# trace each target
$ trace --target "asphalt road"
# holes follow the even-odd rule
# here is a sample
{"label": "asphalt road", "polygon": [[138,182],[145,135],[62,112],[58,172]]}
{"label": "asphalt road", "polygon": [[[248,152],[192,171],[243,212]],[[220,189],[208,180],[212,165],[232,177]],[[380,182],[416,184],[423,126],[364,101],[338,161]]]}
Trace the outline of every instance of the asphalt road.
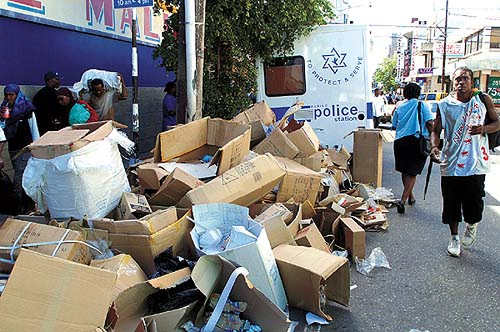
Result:
{"label": "asphalt road", "polygon": [[[492,169],[486,180],[487,194],[483,221],[479,224],[477,241],[471,249],[463,252],[461,258],[453,258],[447,255],[446,250],[449,238],[449,229],[441,223],[441,203],[440,174],[434,166],[427,198],[423,202],[424,174],[418,178],[414,193],[417,199],[416,207],[407,207],[405,216],[398,215],[395,209],[391,209],[389,214],[390,226],[386,233],[367,233],[367,255],[376,247],[380,247],[386,255],[393,270],[381,269],[375,270],[367,277],[360,274],[351,265],[351,285],[358,285],[351,292],[351,306],[349,310],[330,308],[329,312],[335,319],[329,326],[323,326],[320,331],[409,331],[413,329],[436,331],[500,331],[500,175],[500,152],[492,157]],[[392,144],[384,144],[383,185],[399,196],[402,190],[400,175],[394,171],[394,162]],[[464,228],[461,224],[461,235]]]}

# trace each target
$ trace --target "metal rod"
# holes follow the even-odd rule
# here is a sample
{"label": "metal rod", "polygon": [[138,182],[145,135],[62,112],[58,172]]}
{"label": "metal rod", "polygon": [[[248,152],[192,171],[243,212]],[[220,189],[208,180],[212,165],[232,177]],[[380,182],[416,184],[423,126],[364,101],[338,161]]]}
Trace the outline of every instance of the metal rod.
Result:
{"label": "metal rod", "polygon": [[139,140],[139,118],[138,95],[138,63],[137,40],[137,12],[136,8],[133,8],[132,33],[132,75],[133,91],[132,124],[133,139],[136,148],[135,157],[137,157],[137,153]]}
{"label": "metal rod", "polygon": [[446,0],[445,22],[444,33],[443,53],[442,68],[442,76],[441,91],[446,93],[445,88],[445,69],[446,57],[447,51],[446,53],[447,41],[447,35],[448,15],[448,0]]}

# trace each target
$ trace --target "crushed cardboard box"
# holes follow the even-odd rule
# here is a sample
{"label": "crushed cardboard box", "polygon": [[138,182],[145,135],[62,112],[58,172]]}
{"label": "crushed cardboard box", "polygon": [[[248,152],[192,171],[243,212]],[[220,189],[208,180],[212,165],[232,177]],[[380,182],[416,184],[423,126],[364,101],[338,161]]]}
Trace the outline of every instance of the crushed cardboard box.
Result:
{"label": "crushed cardboard box", "polygon": [[297,147],[287,136],[280,128],[276,128],[271,134],[256,146],[253,150],[255,152],[261,154],[269,153],[275,156],[284,158],[293,159],[299,155],[300,151]]}
{"label": "crushed cardboard box", "polygon": [[299,157],[307,157],[319,151],[320,141],[313,129],[307,122],[304,122],[300,129],[295,130],[287,134],[287,136],[298,149],[300,152]]}
{"label": "crushed cardboard box", "polygon": [[275,124],[276,120],[276,116],[275,114],[264,101],[255,104],[248,109],[242,112],[232,119],[232,121],[244,124],[250,124],[251,128],[251,141],[256,142],[260,141],[266,138],[266,133],[263,126],[268,127]]}
{"label": "crushed cardboard box", "polygon": [[[12,246],[16,243],[19,245],[33,244],[43,242],[56,241],[56,243],[51,245],[42,245],[34,247],[30,247],[31,250],[41,253],[54,256],[84,264],[89,264],[91,257],[89,249],[87,246],[81,243],[63,243],[64,240],[73,241],[84,241],[83,237],[81,233],[76,231],[64,229],[47,225],[39,224],[8,218],[0,227],[0,246]],[[0,250],[0,257],[10,259],[10,250]],[[19,252],[18,248],[13,253],[15,259]],[[57,242],[61,242],[59,245]]]}
{"label": "crushed cardboard box", "polygon": [[177,204],[187,192],[204,184],[204,183],[186,172],[179,168],[175,168],[173,172],[167,177],[157,192],[151,197],[150,202],[157,205],[172,206]]}
{"label": "crushed cardboard box", "polygon": [[[285,245],[282,245],[275,248],[273,252],[279,268],[280,274],[284,284],[290,306],[302,309],[313,313],[330,321],[332,317],[325,313],[321,303],[321,299],[322,295],[326,296],[326,299],[332,301],[348,306],[350,295],[350,271],[347,259],[330,254],[318,249],[309,247]],[[324,294],[321,293],[324,287]]]}
{"label": "crushed cardboard box", "polygon": [[300,246],[312,247],[326,252],[330,254],[330,248],[317,227],[314,223],[313,223],[308,226],[300,230],[295,236],[295,242]]}
{"label": "crushed cardboard box", "polygon": [[[283,332],[288,331],[290,324],[286,314],[275,305],[261,292],[254,286],[248,278],[239,275],[234,284],[229,298],[233,301],[241,301],[247,303],[247,308],[242,315],[243,318],[247,319],[261,327],[263,331]],[[204,305],[197,315],[197,321],[201,322],[205,314],[208,301],[213,293],[221,293],[231,274],[235,270],[235,266],[227,260],[218,256],[212,256],[208,255],[200,258],[194,268],[192,274],[192,279],[199,290],[207,297]]]}
{"label": "crushed cardboard box", "polygon": [[146,281],[147,277],[139,266],[130,255],[122,254],[106,259],[94,260],[91,261],[90,266],[116,273],[117,275],[116,281],[114,287],[112,299],[116,299],[121,292],[139,283]]}
{"label": "crushed cardboard box", "polygon": [[266,154],[245,162],[231,169],[202,186],[196,188],[188,192],[177,205],[181,207],[190,207],[196,204],[223,202],[236,204],[244,206],[248,206],[262,198],[274,188],[281,180],[285,174],[279,163],[273,156]]}
{"label": "crushed cardboard box", "polygon": [[364,260],[366,252],[366,235],[364,229],[360,226],[353,220],[347,217],[341,217],[340,220],[341,221],[344,233],[344,241],[343,245],[349,252],[353,258],[357,257]]}
{"label": "crushed cardboard box", "polygon": [[136,170],[139,182],[140,187],[147,190],[156,190],[160,189],[161,184],[164,179],[170,174],[162,168],[158,164],[152,163],[147,163],[138,166]]}
{"label": "crushed cardboard box", "polygon": [[113,272],[84,265],[56,257],[52,257],[26,249],[22,249],[0,300],[0,331],[65,331],[84,332],[104,330],[106,315],[111,304],[117,275]]}
{"label": "crushed cardboard box", "polygon": [[[166,162],[178,157],[181,162],[199,161],[205,155],[214,150],[217,150],[211,162],[218,165],[217,175],[221,174],[239,164],[248,154],[250,147],[251,130],[249,125],[218,119],[211,119],[207,117],[202,119],[180,126],[168,131],[160,133],[157,137],[154,153],[154,162]],[[212,150],[208,149],[212,146]]]}
{"label": "crushed cardboard box", "polygon": [[308,201],[314,204],[316,200],[321,183],[322,176],[318,173],[292,160],[276,157],[276,158],[286,173],[281,184],[276,198],[277,202],[287,202],[291,200],[296,203],[301,203]]}
{"label": "crushed cardboard box", "polygon": [[152,211],[147,200],[146,196],[133,193],[123,192],[122,197],[118,210],[118,219],[123,220],[140,218],[149,214],[153,212]]}

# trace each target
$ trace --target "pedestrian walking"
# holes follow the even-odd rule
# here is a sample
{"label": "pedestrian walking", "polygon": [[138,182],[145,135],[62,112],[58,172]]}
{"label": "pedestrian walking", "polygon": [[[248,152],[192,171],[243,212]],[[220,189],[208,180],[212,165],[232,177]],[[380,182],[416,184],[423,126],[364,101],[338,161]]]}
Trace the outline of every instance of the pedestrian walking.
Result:
{"label": "pedestrian walking", "polygon": [[59,104],[66,110],[68,118],[69,125],[80,124],[95,122],[99,121],[99,117],[95,110],[87,103],[82,100],[76,100],[72,92],[67,88],[60,88],[57,92],[57,99]]}
{"label": "pedestrian walking", "polygon": [[419,145],[419,137],[423,136],[428,138],[433,127],[433,116],[428,105],[418,100],[421,89],[419,85],[415,83],[410,83],[405,86],[403,93],[406,101],[401,103],[395,110],[393,116],[393,127],[396,131],[394,146],[395,165],[396,171],[401,173],[403,187],[403,192],[400,200],[397,205],[397,211],[401,214],[405,214],[405,202],[412,206],[416,200],[413,191],[417,176],[422,173],[427,157],[421,153]]}
{"label": "pedestrian walking", "polygon": [[60,86],[60,75],[56,72],[49,71],[44,76],[45,86],[37,92],[33,98],[33,105],[36,107],[35,112],[38,124],[39,133],[42,135],[49,131],[56,131],[68,126],[68,121],[67,114],[61,108],[57,101],[56,91]]}
{"label": "pedestrian walking", "polygon": [[387,103],[387,101],[381,90],[382,89],[376,88],[374,92],[374,95],[372,99],[373,109],[373,113],[374,128],[378,128],[381,121],[381,119],[385,114],[385,106]]}
{"label": "pedestrian walking", "polygon": [[176,94],[176,86],[175,82],[170,82],[166,84],[164,91],[166,94],[163,100],[163,123],[162,130],[165,131],[171,126],[175,126],[177,122],[176,117],[176,109],[177,105]]}
{"label": "pedestrian walking", "polygon": [[[473,90],[473,73],[468,67],[460,67],[455,70],[453,77],[453,83],[454,89],[451,94],[438,103],[437,115],[434,128],[431,134],[431,157],[435,160],[441,162],[441,185],[443,201],[442,222],[449,225],[451,237],[447,250],[448,254],[455,257],[459,256],[461,252],[461,243],[465,249],[473,245],[477,237],[477,224],[481,221],[484,208],[485,189],[484,191],[485,175],[488,171],[489,154],[487,133],[492,133],[500,129],[500,124],[491,98]],[[462,242],[460,242],[458,231],[462,216],[466,224]],[[440,152],[440,134],[444,129],[444,140],[442,150]],[[484,125],[486,118],[490,120],[488,125]]]}
{"label": "pedestrian walking", "polygon": [[30,123],[33,119],[34,106],[24,95],[20,90],[19,86],[12,84],[8,84],[4,89],[4,100],[0,106],[0,126],[2,127],[5,138],[4,142],[0,142],[0,152],[2,151],[6,141],[8,144],[9,152],[14,168],[14,187],[18,203],[18,213],[22,213],[29,212],[34,206],[33,201],[27,196],[22,187],[22,178],[24,170],[30,157],[30,152],[23,152],[18,155],[24,147],[33,142],[33,139],[38,137],[38,130],[36,126]]}

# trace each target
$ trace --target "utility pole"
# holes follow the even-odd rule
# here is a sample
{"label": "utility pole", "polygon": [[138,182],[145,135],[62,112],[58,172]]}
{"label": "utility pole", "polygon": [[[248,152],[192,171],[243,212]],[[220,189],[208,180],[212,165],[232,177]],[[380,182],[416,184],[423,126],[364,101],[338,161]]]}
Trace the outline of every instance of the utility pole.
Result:
{"label": "utility pole", "polygon": [[204,69],[203,71],[204,63],[204,43],[205,21],[205,6],[206,8],[205,0],[196,0],[196,11],[195,15],[196,19],[196,83],[196,110],[194,120],[200,119],[202,118],[203,96],[203,81]]}
{"label": "utility pole", "polygon": [[448,16],[448,0],[446,0],[445,22],[444,33],[443,53],[442,70],[442,76],[441,91],[446,93],[445,88],[445,70],[447,43],[447,36]]}
{"label": "utility pole", "polygon": [[[132,26],[132,72],[133,94],[132,125],[133,139],[136,149],[135,147],[136,154],[137,154],[139,141],[139,118],[138,95],[138,63],[137,40],[137,11],[135,7],[131,9],[133,13]],[[137,158],[137,155],[133,157]]]}

